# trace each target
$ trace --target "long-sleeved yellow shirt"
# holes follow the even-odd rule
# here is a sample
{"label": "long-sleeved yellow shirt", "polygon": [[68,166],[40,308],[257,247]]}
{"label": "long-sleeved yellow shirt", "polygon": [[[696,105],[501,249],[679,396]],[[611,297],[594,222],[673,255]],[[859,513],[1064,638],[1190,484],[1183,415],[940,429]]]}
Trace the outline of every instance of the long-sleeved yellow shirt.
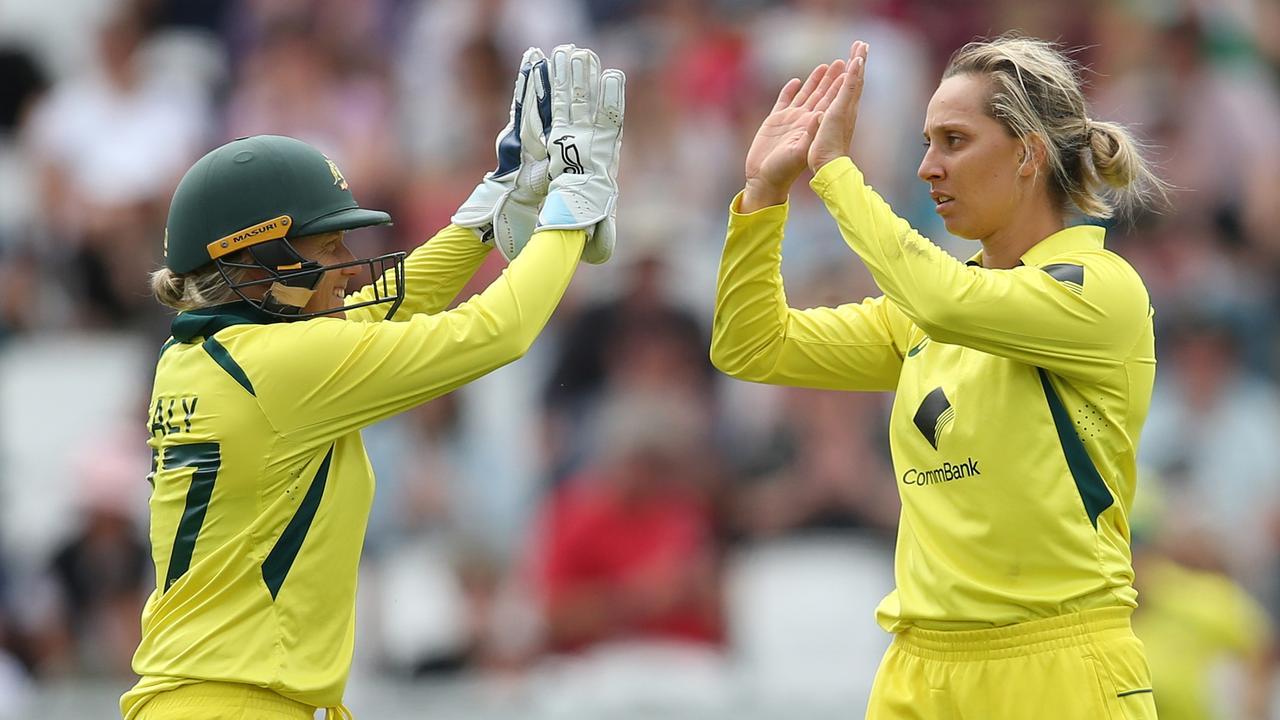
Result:
{"label": "long-sleeved yellow shirt", "polygon": [[[412,253],[406,261],[406,299],[391,321],[381,321],[379,305],[356,309],[346,317],[280,323],[244,302],[179,314],[158,362],[149,421],[153,459],[150,536],[158,586],[143,609],[141,642],[132,664],[142,680],[120,700],[125,719],[134,717],[154,694],[202,680],[252,684],[315,707],[339,706],[352,658],[357,568],[375,481],[359,432],[361,428],[439,396],[520,357],[541,331],[570,281],[585,243],[583,231],[537,232],[520,256],[482,293],[448,312],[441,312],[474,273],[488,251],[470,230],[450,226]],[[365,287],[347,302],[368,299],[371,289]]]}
{"label": "long-sleeved yellow shirt", "polygon": [[719,276],[711,355],[716,366],[731,376],[750,381],[842,390],[896,391],[889,428],[891,452],[902,504],[895,563],[896,587],[877,608],[879,624],[894,633],[910,625],[939,629],[965,629],[1005,625],[1089,608],[1135,605],[1127,518],[1136,487],[1135,447],[1149,406],[1155,367],[1151,306],[1141,279],[1123,259],[1103,248],[1103,229],[1085,226],[1067,228],[1037,243],[1013,269],[987,269],[958,261],[910,228],[866,183],[854,163],[843,157],[824,166],[811,181],[849,245],[867,265],[884,296],[834,308],[796,309],[788,307],[779,271],[786,205],[731,216]]}

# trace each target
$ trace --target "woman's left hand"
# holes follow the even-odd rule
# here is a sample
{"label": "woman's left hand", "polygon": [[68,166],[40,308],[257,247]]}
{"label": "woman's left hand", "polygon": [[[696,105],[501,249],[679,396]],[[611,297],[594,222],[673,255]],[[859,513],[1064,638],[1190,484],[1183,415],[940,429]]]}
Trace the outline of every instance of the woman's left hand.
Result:
{"label": "woman's left hand", "polygon": [[848,154],[856,122],[859,103],[864,83],[866,61],[869,45],[862,41],[855,41],[852,45],[842,84],[835,98],[825,110],[808,152],[808,166],[814,173],[831,161]]}

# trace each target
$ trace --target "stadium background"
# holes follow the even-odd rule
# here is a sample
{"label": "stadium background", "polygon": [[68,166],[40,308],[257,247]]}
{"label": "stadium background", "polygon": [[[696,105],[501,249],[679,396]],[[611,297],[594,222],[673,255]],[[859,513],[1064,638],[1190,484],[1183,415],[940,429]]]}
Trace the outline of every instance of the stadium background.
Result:
{"label": "stadium background", "polygon": [[[0,3],[0,718],[107,718],[126,687],[142,602],[153,581],[146,549],[146,396],[168,318],[146,294],[146,272],[156,266],[168,197],[181,172],[206,149],[236,136],[273,131],[311,141],[338,162],[363,206],[390,209],[397,225],[351,237],[357,255],[415,246],[443,224],[491,163],[493,135],[505,119],[513,67],[526,45],[586,44],[629,75],[618,254],[607,267],[585,267],[528,358],[364,434],[380,481],[362,565],[356,654],[347,703],[365,718],[859,717],[886,636],[873,624],[873,606],[889,588],[897,499],[887,453],[886,397],[751,386],[719,377],[705,360],[716,263],[747,143],[783,81],[868,39],[873,55],[853,154],[875,186],[921,230],[958,255],[974,246],[946,237],[917,178],[923,110],[948,54],[968,39],[1015,29],[1084,49],[1095,116],[1133,123],[1176,191],[1172,211],[1116,227],[1107,240],[1142,272],[1156,308],[1160,376],[1141,450],[1143,473],[1136,518],[1145,605],[1163,611],[1148,623],[1151,652],[1201,659],[1217,717],[1240,717],[1250,692],[1271,693],[1268,617],[1280,613],[1280,421],[1275,320],[1280,241],[1280,2],[1273,0],[990,1],[897,0],[6,0]],[[817,201],[801,186],[793,197],[784,268],[792,305],[833,304],[876,292]],[[582,510],[583,487],[610,487],[614,504]],[[575,511],[611,518],[608,534],[572,526]],[[608,579],[585,580],[580,568],[593,557],[612,568]],[[501,269],[495,253],[462,297],[482,287]]]}

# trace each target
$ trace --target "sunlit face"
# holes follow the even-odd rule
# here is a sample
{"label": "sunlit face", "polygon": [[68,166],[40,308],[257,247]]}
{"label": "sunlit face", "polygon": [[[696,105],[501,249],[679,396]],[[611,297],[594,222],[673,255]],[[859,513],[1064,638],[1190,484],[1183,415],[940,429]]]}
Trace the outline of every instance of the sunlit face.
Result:
{"label": "sunlit face", "polygon": [[987,81],[979,75],[965,74],[950,77],[942,81],[928,105],[924,131],[926,150],[917,175],[930,185],[931,195],[948,231],[959,237],[981,240],[990,237],[1011,221],[1020,202],[1024,201],[1030,184],[1028,175],[1035,171],[1023,162],[1024,145],[986,111],[990,91]]}
{"label": "sunlit face", "polygon": [[[323,312],[340,308],[344,305],[350,279],[360,271],[358,265],[326,271],[315,287],[314,292],[307,304],[303,309],[304,313]],[[304,257],[324,265],[339,264],[355,260],[354,256],[345,245],[343,232],[334,232],[300,238],[291,242],[296,251]],[[332,316],[343,317],[342,313],[336,311]]]}

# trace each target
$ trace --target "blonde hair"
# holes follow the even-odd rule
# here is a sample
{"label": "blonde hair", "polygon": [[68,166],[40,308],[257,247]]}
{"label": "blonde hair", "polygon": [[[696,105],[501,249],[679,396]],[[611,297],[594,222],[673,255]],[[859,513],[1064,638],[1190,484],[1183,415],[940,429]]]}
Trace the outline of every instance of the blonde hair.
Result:
{"label": "blonde hair", "polygon": [[1154,205],[1156,198],[1167,200],[1167,184],[1155,176],[1130,131],[1121,124],[1090,119],[1079,74],[1080,67],[1050,42],[1010,35],[991,40],[969,43],[952,55],[942,78],[971,73],[989,79],[991,90],[987,112],[1023,142],[1029,158],[1032,152],[1031,136],[1042,138],[1048,166],[1052,170],[1051,190],[1065,203],[1070,202],[1087,216],[1105,218]]}
{"label": "blonde hair", "polygon": [[[150,280],[152,293],[158,302],[177,311],[188,311],[235,301],[241,299],[226,282],[216,266],[210,264],[195,271],[181,274],[175,273],[167,267],[163,267],[151,273]],[[235,282],[240,282],[242,270],[228,267],[227,272]]]}

